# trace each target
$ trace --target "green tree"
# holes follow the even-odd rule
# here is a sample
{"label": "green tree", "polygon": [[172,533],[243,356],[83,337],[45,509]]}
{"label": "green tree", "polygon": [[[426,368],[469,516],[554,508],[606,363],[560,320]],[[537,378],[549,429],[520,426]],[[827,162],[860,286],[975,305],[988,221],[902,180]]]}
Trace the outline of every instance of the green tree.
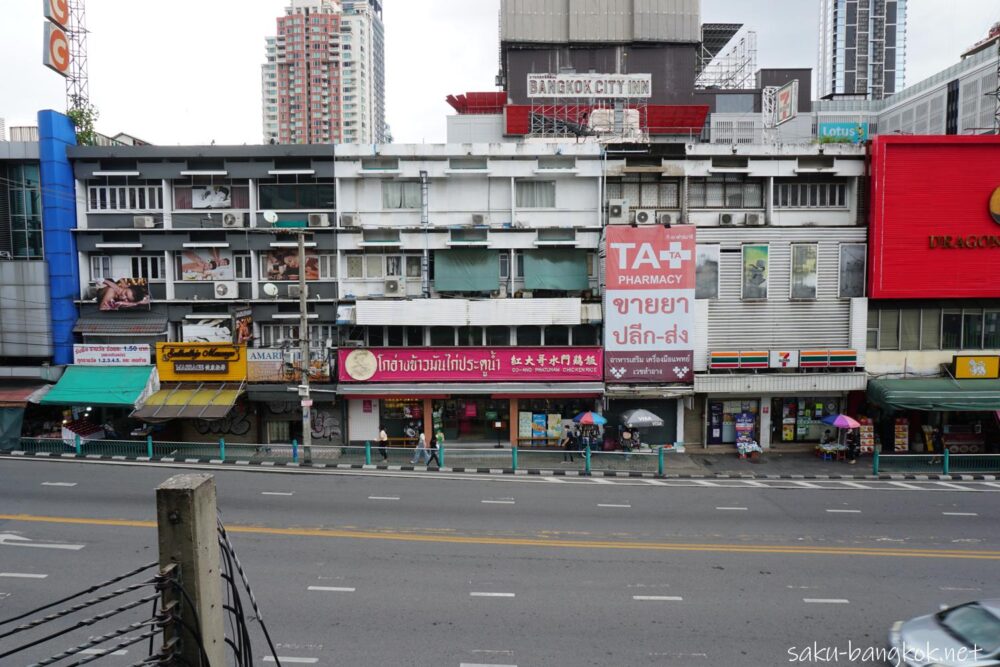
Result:
{"label": "green tree", "polygon": [[90,146],[96,144],[97,133],[95,129],[95,124],[99,116],[99,112],[95,106],[88,101],[79,101],[66,113],[76,128],[77,144],[83,146]]}

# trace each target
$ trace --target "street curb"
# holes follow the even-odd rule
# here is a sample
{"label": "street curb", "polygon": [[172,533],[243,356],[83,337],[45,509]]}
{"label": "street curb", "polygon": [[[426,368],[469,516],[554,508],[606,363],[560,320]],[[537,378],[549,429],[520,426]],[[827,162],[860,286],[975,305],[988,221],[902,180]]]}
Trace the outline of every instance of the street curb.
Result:
{"label": "street curb", "polygon": [[[94,461],[149,463],[172,463],[214,465],[225,467],[244,467],[346,470],[377,470],[436,473],[441,472],[494,475],[522,475],[564,477],[585,477],[588,473],[578,470],[544,469],[522,469],[478,467],[455,467],[429,468],[425,466],[413,465],[311,463],[233,459],[223,461],[216,458],[135,457],[66,453],[56,455],[49,452],[30,453],[17,450],[0,453],[0,458],[55,458]],[[780,480],[813,481],[862,480],[905,481],[1000,481],[1000,475],[963,473],[893,474],[865,475],[861,474],[847,475],[728,473],[691,474],[687,473],[666,473],[662,477],[652,472],[630,471],[592,471],[591,477],[620,478],[696,480]]]}

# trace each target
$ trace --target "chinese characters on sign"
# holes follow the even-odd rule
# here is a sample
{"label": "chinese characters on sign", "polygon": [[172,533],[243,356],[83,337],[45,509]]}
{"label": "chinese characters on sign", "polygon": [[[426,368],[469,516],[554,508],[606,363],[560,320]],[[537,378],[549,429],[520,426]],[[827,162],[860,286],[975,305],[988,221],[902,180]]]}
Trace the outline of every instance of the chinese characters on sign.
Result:
{"label": "chinese characters on sign", "polygon": [[601,380],[602,351],[599,347],[571,348],[549,347],[517,347],[489,349],[465,348],[426,348],[411,350],[395,348],[383,348],[339,350],[338,374],[341,382],[458,381],[482,382],[487,381],[597,381]]}
{"label": "chinese characters on sign", "polygon": [[612,226],[607,228],[606,292],[605,303],[605,379],[610,382],[643,383],[693,382],[694,312],[695,290],[695,229],[692,225],[667,228],[657,225],[644,227]]}

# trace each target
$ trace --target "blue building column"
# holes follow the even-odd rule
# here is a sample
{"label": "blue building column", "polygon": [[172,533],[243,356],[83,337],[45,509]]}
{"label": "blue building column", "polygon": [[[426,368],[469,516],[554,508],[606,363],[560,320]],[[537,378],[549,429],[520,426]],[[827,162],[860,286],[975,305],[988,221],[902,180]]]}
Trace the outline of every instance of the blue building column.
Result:
{"label": "blue building column", "polygon": [[65,115],[52,110],[44,110],[38,112],[40,172],[44,250],[49,279],[52,340],[55,364],[64,365],[73,363],[73,330],[78,314],[75,302],[80,293],[78,258],[73,230],[76,223],[76,199],[73,170],[66,153],[67,147],[76,145],[75,129],[71,120]]}

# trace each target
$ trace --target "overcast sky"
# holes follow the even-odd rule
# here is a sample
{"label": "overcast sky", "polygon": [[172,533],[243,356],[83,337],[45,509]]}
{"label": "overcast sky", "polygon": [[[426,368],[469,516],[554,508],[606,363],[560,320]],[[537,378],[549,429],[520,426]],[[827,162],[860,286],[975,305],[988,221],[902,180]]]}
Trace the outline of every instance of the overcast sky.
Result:
{"label": "overcast sky", "polygon": [[[90,96],[102,114],[97,129],[109,135],[123,130],[157,144],[261,143],[260,65],[264,57],[264,36],[275,33],[275,21],[286,0],[88,0]],[[446,94],[491,89],[498,69],[498,0],[383,0],[387,50],[387,114],[396,142],[445,141]],[[0,114],[9,126],[34,124],[38,108],[65,108],[64,80],[41,65],[43,20],[40,0],[3,0],[0,15]],[[909,0],[907,84],[915,83],[958,61],[961,51],[982,37],[1000,17],[998,0]],[[815,67],[818,0],[702,0],[702,22],[742,22],[758,32],[758,65],[764,67]]]}

